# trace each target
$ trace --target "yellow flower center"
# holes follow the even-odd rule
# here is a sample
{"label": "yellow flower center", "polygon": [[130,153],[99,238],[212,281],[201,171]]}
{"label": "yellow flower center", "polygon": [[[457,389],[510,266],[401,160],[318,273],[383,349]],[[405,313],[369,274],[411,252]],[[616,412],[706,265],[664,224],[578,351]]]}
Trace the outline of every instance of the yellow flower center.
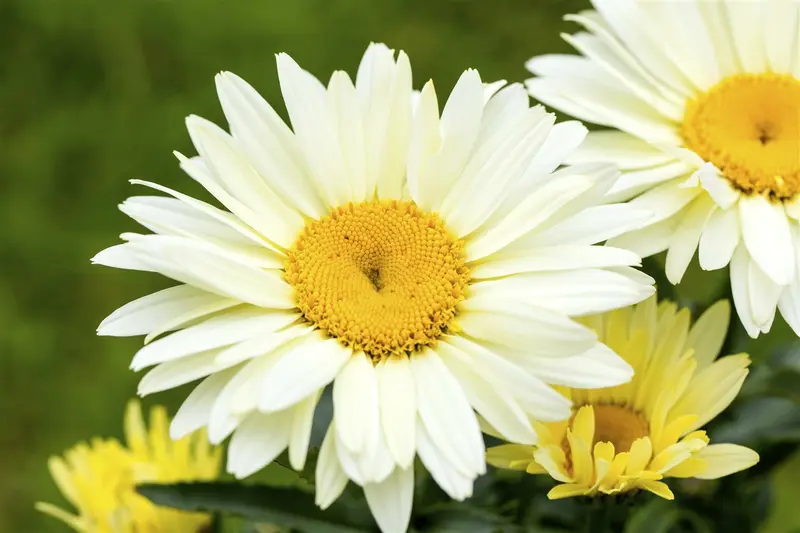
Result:
{"label": "yellow flower center", "polygon": [[649,426],[646,420],[641,414],[623,406],[611,404],[593,405],[595,423],[594,442],[609,442],[613,444],[616,453],[627,452],[635,440],[649,435]]}
{"label": "yellow flower center", "polygon": [[306,319],[354,350],[363,351],[376,360],[391,355],[404,355],[435,342],[456,314],[456,305],[464,299],[469,280],[462,242],[451,235],[436,214],[423,212],[412,202],[385,202],[373,201],[337,208],[321,220],[310,220],[289,252],[286,267],[286,279],[296,290],[296,302]]}
{"label": "yellow flower center", "polygon": [[790,199],[800,191],[800,81],[788,75],[766,73],[768,74],[741,74],[726,78],[708,91],[688,103],[681,132],[686,146],[705,160],[714,164],[735,187],[748,194],[766,194],[775,199]]}

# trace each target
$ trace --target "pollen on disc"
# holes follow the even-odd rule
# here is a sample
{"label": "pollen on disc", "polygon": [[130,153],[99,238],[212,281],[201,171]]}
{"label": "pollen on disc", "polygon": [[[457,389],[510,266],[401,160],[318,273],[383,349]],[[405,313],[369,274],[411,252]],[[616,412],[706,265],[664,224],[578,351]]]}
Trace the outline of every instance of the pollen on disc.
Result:
{"label": "pollen on disc", "polygon": [[412,202],[386,202],[372,201],[335,208],[327,217],[309,221],[288,254],[285,277],[295,290],[296,303],[306,319],[354,350],[361,350],[377,360],[391,355],[404,355],[434,343],[447,329],[456,312],[456,305],[464,299],[469,279],[462,242],[450,235],[438,215],[422,211]]}
{"label": "pollen on disc", "polygon": [[788,75],[767,73],[769,74],[738,74],[725,79],[688,103],[681,131],[686,146],[707,161],[713,163],[736,188],[748,194],[761,194],[777,200],[788,200],[800,193],[800,81]]}

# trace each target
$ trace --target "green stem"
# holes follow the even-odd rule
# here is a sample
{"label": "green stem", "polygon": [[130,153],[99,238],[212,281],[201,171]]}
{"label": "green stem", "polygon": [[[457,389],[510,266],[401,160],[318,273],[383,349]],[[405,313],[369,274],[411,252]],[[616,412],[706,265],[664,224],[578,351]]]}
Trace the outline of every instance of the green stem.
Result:
{"label": "green stem", "polygon": [[607,498],[594,498],[594,499],[588,509],[588,513],[585,530],[586,533],[606,533],[608,526],[608,521],[610,512],[610,502],[604,501]]}

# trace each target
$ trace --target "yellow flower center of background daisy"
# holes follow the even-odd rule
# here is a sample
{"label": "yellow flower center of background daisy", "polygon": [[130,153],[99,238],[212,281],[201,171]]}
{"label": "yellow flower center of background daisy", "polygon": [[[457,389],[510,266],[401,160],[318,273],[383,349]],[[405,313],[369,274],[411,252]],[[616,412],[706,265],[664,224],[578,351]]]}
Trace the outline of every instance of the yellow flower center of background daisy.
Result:
{"label": "yellow flower center of background daisy", "polygon": [[681,132],[687,147],[704,159],[714,164],[735,187],[748,194],[767,194],[774,199],[790,199],[800,191],[800,81],[788,75],[769,74],[741,74],[726,78],[708,91],[688,103]]}
{"label": "yellow flower center of background daisy", "polygon": [[616,453],[627,452],[635,440],[649,435],[649,425],[642,415],[624,406],[609,404],[593,405],[595,423],[594,442],[609,442],[613,444]]}
{"label": "yellow flower center of background daisy", "polygon": [[462,243],[448,232],[438,215],[422,211],[411,202],[383,202],[373,201],[337,208],[321,220],[310,220],[288,254],[285,278],[295,288],[297,306],[308,320],[354,350],[363,351],[377,360],[390,355],[403,355],[433,343],[443,333],[456,313],[456,305],[464,298],[469,280]]}

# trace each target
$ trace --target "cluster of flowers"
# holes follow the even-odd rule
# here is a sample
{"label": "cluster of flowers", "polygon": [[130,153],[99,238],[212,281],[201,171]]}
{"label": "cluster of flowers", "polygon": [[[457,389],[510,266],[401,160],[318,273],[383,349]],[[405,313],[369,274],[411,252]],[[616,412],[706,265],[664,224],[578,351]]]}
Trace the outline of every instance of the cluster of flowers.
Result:
{"label": "cluster of flowers", "polygon": [[[219,473],[218,445],[229,437],[227,471],[238,478],[249,477],[287,450],[292,468],[304,468],[315,409],[323,390],[332,384],[333,414],[316,465],[316,502],[324,509],[337,499],[350,480],[360,486],[382,532],[404,533],[411,513],[416,457],[450,498],[467,499],[487,464],[555,478],[550,498],[644,490],[672,499],[665,477],[718,478],[756,464],[756,452],[734,444],[711,444],[702,427],[730,404],[743,384],[750,360],[746,354],[719,357],[731,314],[728,301],[717,302],[692,324],[689,310],[655,298],[652,278],[637,270],[642,258],[666,250],[666,277],[678,284],[696,252],[703,270],[729,268],[734,307],[744,328],[753,338],[770,330],[776,311],[800,334],[800,47],[800,7],[781,0],[656,2],[593,0],[595,10],[568,17],[587,31],[564,37],[582,54],[537,56],[526,65],[537,76],[521,84],[483,83],[476,70],[464,72],[441,110],[432,81],[415,93],[408,56],[376,44],[367,48],[354,83],[345,72],[335,71],[326,86],[283,53],[276,62],[291,129],[248,83],[228,72],[215,79],[229,131],[193,115],[186,124],[199,156],[177,155],[182,169],[220,202],[224,210],[154,183],[134,181],[169,196],[132,196],[120,209],[154,233],[123,235],[124,243],[101,251],[92,261],[111,267],[157,272],[181,283],[115,310],[99,327],[100,335],[147,335],[131,368],[153,367],[140,382],[140,396],[201,380],[169,425],[159,409],[148,438],[134,406],[127,416],[129,448],[100,440],[51,462],[52,475],[78,512],[77,516],[41,503],[39,507],[81,531],[197,531],[199,517],[153,508],[132,492],[134,482],[212,479]],[[577,121],[559,123],[540,106],[530,106],[529,95],[558,110],[609,129],[590,133]],[[509,442],[485,451],[482,432]],[[103,492],[111,480],[128,491]]]}

